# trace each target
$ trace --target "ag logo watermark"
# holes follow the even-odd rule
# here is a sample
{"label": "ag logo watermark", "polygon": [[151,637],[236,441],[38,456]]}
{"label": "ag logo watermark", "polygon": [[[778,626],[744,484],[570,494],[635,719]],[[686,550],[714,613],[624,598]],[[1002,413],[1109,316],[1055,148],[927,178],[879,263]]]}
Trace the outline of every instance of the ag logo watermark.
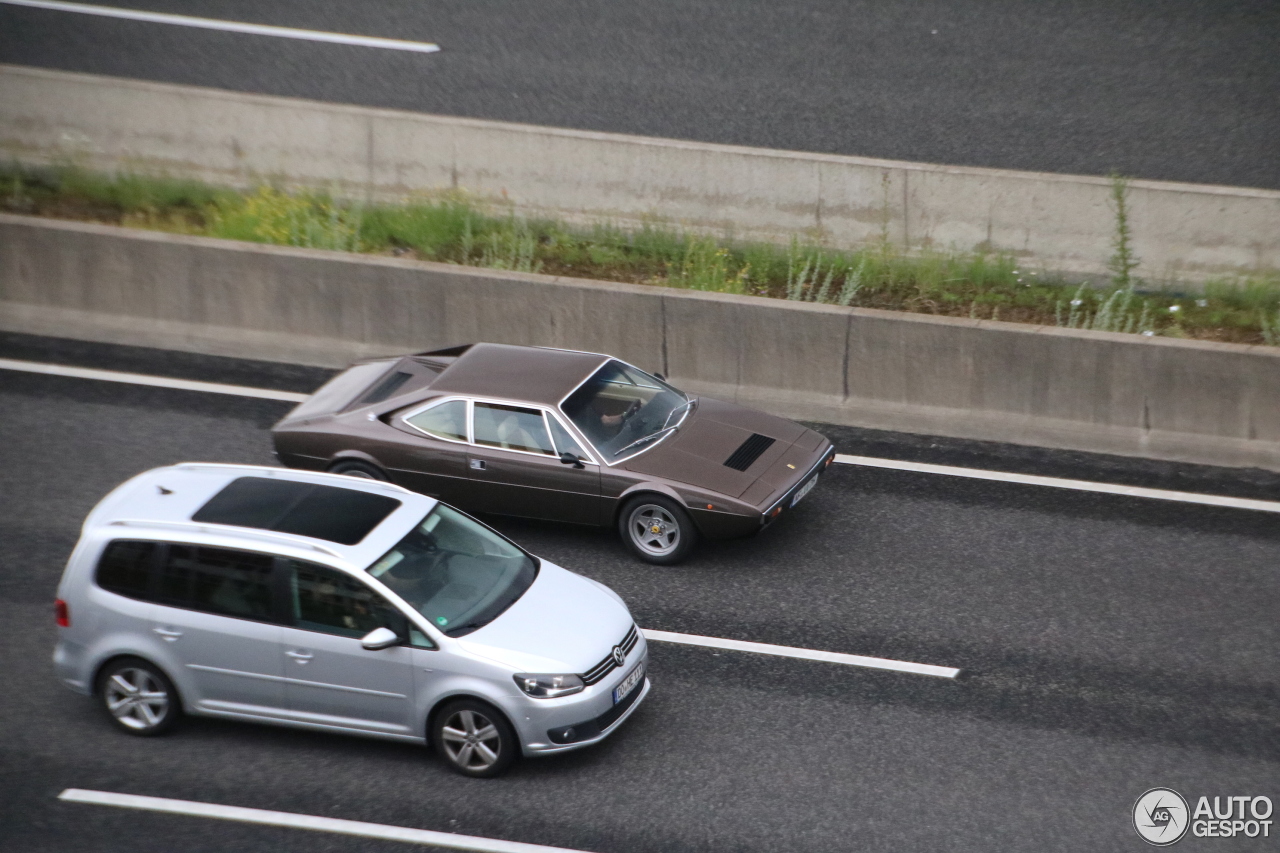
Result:
{"label": "ag logo watermark", "polygon": [[1157,846],[1167,846],[1179,841],[1185,834],[1189,826],[1190,818],[1186,801],[1179,793],[1167,788],[1154,788],[1147,791],[1138,798],[1133,809],[1133,824],[1139,835],[1150,844]]}
{"label": "ag logo watermark", "polygon": [[1133,826],[1141,838],[1154,846],[1169,846],[1182,839],[1189,831],[1196,838],[1271,837],[1273,803],[1269,797],[1248,795],[1212,797],[1200,796],[1194,809],[1190,808],[1186,799],[1170,788],[1154,788],[1145,792],[1134,804],[1132,815]]}

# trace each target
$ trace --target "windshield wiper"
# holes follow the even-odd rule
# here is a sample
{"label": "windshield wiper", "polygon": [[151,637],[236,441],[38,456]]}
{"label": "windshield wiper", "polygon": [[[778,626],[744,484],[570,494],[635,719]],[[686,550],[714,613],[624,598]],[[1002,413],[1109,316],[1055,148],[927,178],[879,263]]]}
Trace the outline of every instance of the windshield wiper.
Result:
{"label": "windshield wiper", "polygon": [[672,410],[664,421],[663,427],[666,428],[671,421],[672,417],[682,410],[691,408],[694,402],[694,399],[690,398],[683,403]]}
{"label": "windshield wiper", "polygon": [[672,426],[663,429],[651,434],[635,440],[612,454],[615,458],[630,449],[665,435],[676,430],[677,426]]}

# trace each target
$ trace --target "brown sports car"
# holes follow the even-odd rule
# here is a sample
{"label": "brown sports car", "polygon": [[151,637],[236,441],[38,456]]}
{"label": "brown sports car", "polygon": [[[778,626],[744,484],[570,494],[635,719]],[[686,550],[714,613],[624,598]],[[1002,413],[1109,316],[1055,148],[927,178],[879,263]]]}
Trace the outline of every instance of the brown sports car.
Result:
{"label": "brown sports car", "polygon": [[357,363],[322,387],[272,429],[277,456],[287,466],[384,479],[468,510],[618,527],[623,540],[641,559],[668,565],[685,557],[699,536],[723,539],[755,533],[802,500],[834,457],[833,446],[822,435],[788,420],[718,400],[688,396],[663,380],[607,355],[553,349],[480,343],[413,355]]}

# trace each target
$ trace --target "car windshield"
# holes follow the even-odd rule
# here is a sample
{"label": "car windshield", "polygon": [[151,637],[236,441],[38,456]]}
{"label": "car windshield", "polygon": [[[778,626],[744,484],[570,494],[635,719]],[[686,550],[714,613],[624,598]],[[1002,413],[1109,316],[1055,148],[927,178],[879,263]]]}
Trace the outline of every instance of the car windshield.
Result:
{"label": "car windshield", "polygon": [[368,569],[369,573],[386,585],[448,636],[462,636],[488,624],[522,596],[532,584],[537,574],[537,562],[516,545],[470,517],[440,503],[406,536]]}
{"label": "car windshield", "polygon": [[690,398],[682,392],[652,376],[615,360],[610,360],[562,403],[561,408],[606,460],[612,462],[641,450],[681,423],[690,408]]}

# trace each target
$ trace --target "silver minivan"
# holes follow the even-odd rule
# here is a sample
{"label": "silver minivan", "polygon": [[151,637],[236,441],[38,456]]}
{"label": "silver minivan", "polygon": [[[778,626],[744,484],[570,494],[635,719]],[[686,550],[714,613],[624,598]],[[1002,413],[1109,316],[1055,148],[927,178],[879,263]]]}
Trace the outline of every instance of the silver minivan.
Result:
{"label": "silver minivan", "polygon": [[611,735],[648,695],[647,644],[620,596],[601,584],[533,556],[485,525],[448,505],[387,483],[268,467],[184,464],[145,472],[115,489],[89,514],[62,578],[55,607],[59,636],[53,657],[59,679],[78,693],[94,695],[120,730],[139,735],[162,734],[185,713],[430,743],[457,772],[482,778],[503,772],[520,753],[527,756],[579,749]]}

